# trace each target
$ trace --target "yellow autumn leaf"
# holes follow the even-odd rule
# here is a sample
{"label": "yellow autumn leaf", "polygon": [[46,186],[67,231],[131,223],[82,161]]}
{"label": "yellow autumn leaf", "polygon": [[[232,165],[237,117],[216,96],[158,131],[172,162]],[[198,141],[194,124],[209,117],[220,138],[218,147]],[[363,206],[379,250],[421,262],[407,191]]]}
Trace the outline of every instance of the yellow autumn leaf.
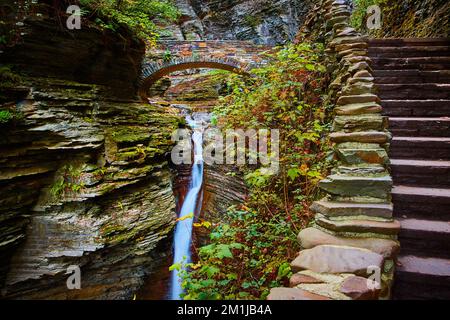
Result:
{"label": "yellow autumn leaf", "polygon": [[194,227],[198,228],[202,227],[209,228],[213,225],[209,222],[207,221],[203,221],[199,223],[194,223],[194,225],[193,223]]}
{"label": "yellow autumn leaf", "polygon": [[200,268],[202,266],[201,263],[196,263],[198,264],[195,264],[191,266],[191,269],[195,270]]}
{"label": "yellow autumn leaf", "polygon": [[192,213],[190,213],[186,215],[177,219],[176,221],[178,222],[186,220],[194,217],[194,214]]}

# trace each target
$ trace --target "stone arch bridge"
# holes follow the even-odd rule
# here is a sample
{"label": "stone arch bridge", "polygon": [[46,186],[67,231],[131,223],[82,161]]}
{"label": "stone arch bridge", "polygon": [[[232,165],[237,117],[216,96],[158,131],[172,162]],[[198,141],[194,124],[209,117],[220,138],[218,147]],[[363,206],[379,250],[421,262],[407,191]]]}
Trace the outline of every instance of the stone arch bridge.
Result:
{"label": "stone arch bridge", "polygon": [[210,41],[161,41],[158,45],[157,49],[152,51],[152,56],[147,57],[143,64],[139,86],[139,96],[144,99],[148,97],[149,88],[161,78],[174,72],[190,69],[207,68],[227,70],[234,73],[246,75],[251,69],[262,65],[267,62],[267,58],[266,54],[274,49],[272,47],[263,45],[256,45],[248,41],[235,41],[214,40]]}

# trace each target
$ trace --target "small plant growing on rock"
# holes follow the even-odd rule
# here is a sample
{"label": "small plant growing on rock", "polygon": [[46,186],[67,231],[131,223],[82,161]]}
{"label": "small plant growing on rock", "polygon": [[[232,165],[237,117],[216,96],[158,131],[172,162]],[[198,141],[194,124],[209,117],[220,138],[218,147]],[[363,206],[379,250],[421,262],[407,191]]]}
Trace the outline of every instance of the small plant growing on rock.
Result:
{"label": "small plant growing on rock", "polygon": [[53,185],[51,186],[50,191],[51,194],[54,199],[60,199],[70,194],[75,194],[80,192],[84,188],[84,184],[81,180],[82,171],[81,167],[70,164],[62,167],[57,173],[57,178]]}

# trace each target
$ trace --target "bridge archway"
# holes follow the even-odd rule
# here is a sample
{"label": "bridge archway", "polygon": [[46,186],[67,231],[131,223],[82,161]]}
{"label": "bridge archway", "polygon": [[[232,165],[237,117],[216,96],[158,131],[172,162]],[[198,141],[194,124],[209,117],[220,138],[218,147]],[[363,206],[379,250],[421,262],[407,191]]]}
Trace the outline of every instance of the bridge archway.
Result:
{"label": "bridge archway", "polygon": [[206,68],[211,69],[220,69],[242,75],[249,76],[249,72],[251,68],[248,64],[239,62],[239,61],[233,59],[199,58],[189,58],[187,59],[176,59],[161,63],[150,63],[144,64],[139,85],[139,96],[144,100],[148,97],[150,88],[161,78],[174,72],[192,69]]}

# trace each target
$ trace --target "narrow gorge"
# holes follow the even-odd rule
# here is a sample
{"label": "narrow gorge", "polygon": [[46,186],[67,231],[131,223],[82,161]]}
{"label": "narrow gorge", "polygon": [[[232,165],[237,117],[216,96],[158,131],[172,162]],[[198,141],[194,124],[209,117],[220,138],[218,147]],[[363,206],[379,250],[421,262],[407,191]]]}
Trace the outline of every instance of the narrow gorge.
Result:
{"label": "narrow gorge", "polygon": [[[4,0],[0,5],[0,296],[2,300],[332,300],[449,299],[450,264],[448,259],[449,151],[450,4],[440,0],[403,0],[391,5],[382,0],[166,0],[100,1]],[[369,21],[376,18],[378,7],[383,18],[374,30]]]}

